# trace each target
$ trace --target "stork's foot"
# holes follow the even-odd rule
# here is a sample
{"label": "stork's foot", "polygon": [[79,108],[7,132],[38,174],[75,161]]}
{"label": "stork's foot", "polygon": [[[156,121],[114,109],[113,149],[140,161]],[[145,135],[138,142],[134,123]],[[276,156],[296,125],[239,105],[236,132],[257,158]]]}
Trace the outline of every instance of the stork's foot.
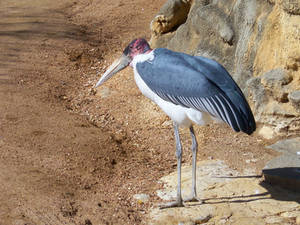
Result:
{"label": "stork's foot", "polygon": [[171,208],[180,207],[184,207],[184,205],[182,201],[171,201],[173,202],[169,202],[165,204],[159,205],[159,208],[162,209]]}
{"label": "stork's foot", "polygon": [[200,204],[204,203],[203,202],[201,199],[196,196],[193,196],[183,199],[184,202],[198,202]]}

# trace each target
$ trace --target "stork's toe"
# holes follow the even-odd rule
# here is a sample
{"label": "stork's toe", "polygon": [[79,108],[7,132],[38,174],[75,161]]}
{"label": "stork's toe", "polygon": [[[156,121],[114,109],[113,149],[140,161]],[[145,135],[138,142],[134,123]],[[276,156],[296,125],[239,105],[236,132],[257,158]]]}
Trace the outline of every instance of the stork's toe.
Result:
{"label": "stork's toe", "polygon": [[184,207],[184,205],[182,201],[173,201],[171,202],[167,202],[169,203],[159,205],[159,208],[162,209],[171,208],[180,207]]}
{"label": "stork's toe", "polygon": [[191,196],[193,197],[184,198],[183,201],[186,202],[199,202],[197,203],[201,204],[205,202],[196,196]]}

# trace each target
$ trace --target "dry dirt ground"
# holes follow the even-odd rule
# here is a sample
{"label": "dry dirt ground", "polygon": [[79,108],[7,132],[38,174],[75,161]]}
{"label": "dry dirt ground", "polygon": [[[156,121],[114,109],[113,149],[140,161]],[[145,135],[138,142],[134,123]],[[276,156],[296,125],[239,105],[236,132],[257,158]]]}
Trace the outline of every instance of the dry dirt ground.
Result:
{"label": "dry dirt ground", "polygon": [[[17,1],[1,0],[0,5],[0,169],[0,225],[71,224],[146,224],[144,216],[149,208],[160,201],[154,192],[162,186],[156,181],[161,177],[175,170],[176,166],[172,126],[169,120],[163,113],[140,94],[134,83],[131,70],[127,69],[117,77],[95,92],[92,87],[101,74],[132,38],[137,37],[150,38],[149,22],[166,0],[134,0],[130,1],[116,0],[56,0],[23,0]],[[258,175],[265,163],[276,154],[264,148],[267,143],[254,135],[250,137],[242,134],[236,134],[224,125],[212,126],[197,129],[199,144],[199,159],[211,158],[224,160],[230,167],[239,170],[251,167],[256,169]],[[190,163],[191,154],[188,148],[190,144],[188,134],[185,130],[182,135],[185,148],[184,155],[184,163]],[[149,203],[139,204],[132,196],[138,193],[145,193],[151,196]],[[256,159],[247,163],[246,159]]]}

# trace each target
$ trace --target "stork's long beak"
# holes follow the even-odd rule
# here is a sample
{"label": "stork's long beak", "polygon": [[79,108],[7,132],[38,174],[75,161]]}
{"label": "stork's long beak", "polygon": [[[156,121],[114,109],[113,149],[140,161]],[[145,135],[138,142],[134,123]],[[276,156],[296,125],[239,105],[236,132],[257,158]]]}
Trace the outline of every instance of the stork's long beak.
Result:
{"label": "stork's long beak", "polygon": [[114,63],[110,66],[99,80],[95,86],[95,88],[99,86],[109,79],[110,78],[115,74],[123,69],[127,66],[129,65],[130,61],[131,61],[129,57],[123,54],[122,55],[120,58],[113,62]]}

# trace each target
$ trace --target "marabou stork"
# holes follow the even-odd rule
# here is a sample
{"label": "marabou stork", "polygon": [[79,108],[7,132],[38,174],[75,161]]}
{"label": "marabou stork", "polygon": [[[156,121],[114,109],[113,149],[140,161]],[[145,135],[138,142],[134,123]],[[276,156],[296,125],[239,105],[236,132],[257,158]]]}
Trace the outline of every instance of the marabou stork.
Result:
{"label": "marabou stork", "polygon": [[[192,124],[204,125],[215,120],[227,123],[231,128],[237,132],[241,131],[250,135],[256,128],[256,124],[251,110],[241,90],[224,67],[217,62],[211,59],[199,56],[192,56],[187,54],[176,52],[163,48],[151,49],[149,45],[145,39],[135,39],[126,47],[120,58],[113,63],[99,80],[95,87],[98,87],[115,74],[129,65],[133,68],[135,81],[142,94],[150,99],[154,102],[173,120],[175,134],[178,177],[177,192],[177,197],[176,201],[168,203],[160,208],[179,207],[184,206],[182,202],[189,201],[202,201],[197,197],[196,188],[196,168],[197,142]],[[181,194],[181,170],[182,148],[178,127],[180,126],[189,128],[192,140],[192,196],[184,201]]]}

